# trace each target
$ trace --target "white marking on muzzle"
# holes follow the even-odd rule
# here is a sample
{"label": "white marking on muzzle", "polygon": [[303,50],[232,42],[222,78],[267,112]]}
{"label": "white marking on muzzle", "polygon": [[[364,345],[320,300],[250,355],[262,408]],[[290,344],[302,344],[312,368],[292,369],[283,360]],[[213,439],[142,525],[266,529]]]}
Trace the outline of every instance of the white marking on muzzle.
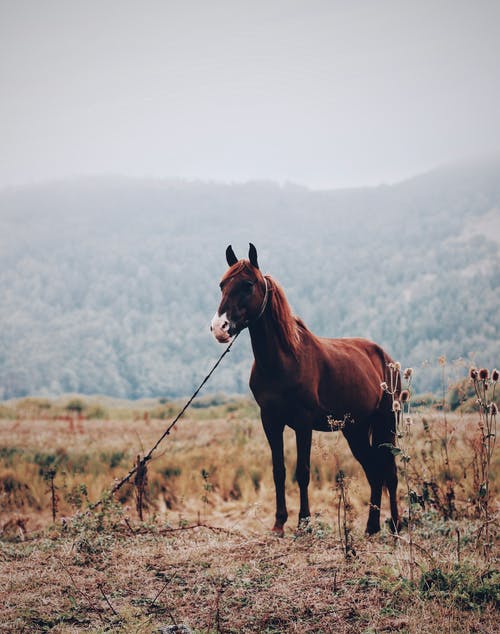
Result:
{"label": "white marking on muzzle", "polygon": [[220,315],[216,312],[212,320],[211,325],[211,330],[214,336],[218,342],[222,343],[226,343],[230,341],[232,337],[229,334],[230,324],[226,313]]}

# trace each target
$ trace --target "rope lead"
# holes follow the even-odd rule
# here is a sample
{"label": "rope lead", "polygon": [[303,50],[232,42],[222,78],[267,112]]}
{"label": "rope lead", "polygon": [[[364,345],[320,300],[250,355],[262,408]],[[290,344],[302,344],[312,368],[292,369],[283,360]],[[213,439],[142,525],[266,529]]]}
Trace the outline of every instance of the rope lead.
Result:
{"label": "rope lead", "polygon": [[[166,436],[170,435],[170,432],[174,427],[212,375],[225,356],[229,353],[232,346],[239,335],[238,331],[229,344],[195,391],[157,441],[149,451],[142,459],[138,460],[136,464],[129,472],[129,473],[113,486],[109,494],[112,495],[124,485],[137,472],[138,468],[145,466],[147,462],[151,459],[154,452],[158,447]],[[92,510],[99,506],[103,501],[103,496],[98,501],[88,506]]]}

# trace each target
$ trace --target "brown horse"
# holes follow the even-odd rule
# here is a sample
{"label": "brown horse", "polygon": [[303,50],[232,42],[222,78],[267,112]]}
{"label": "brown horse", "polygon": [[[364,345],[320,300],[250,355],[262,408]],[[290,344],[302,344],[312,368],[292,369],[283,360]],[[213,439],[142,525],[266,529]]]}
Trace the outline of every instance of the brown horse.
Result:
{"label": "brown horse", "polygon": [[248,326],[255,358],[250,379],[250,388],[260,408],[263,427],[272,451],[273,473],[276,492],[276,513],[273,531],[282,536],[288,515],[285,497],[285,473],[283,434],[285,423],[295,431],[297,452],[296,478],[300,491],[299,522],[310,517],[308,492],[312,430],[329,431],[341,428],[356,459],[361,463],[371,488],[370,507],[366,531],[370,534],[380,531],[380,506],[383,486],[389,491],[392,529],[398,531],[399,521],[397,503],[397,474],[394,456],[384,444],[395,444],[395,421],[392,409],[392,398],[380,385],[388,380],[388,364],[393,361],[379,346],[367,340],[358,338],[327,339],[315,336],[300,319],[294,317],[283,291],[277,282],[259,271],[256,248],[250,243],[249,260],[238,260],[230,245],[225,252],[229,267],[220,284],[222,300],[212,322],[211,329],[218,342],[228,343],[236,333]]}

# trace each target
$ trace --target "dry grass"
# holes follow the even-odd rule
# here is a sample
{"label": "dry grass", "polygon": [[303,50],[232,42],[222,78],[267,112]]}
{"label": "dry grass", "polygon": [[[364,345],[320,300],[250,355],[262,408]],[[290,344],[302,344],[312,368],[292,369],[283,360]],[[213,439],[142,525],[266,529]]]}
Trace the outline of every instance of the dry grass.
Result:
{"label": "dry grass", "polygon": [[[23,544],[4,544],[2,548],[1,591],[6,600],[3,611],[3,631],[51,631],[55,632],[104,631],[111,628],[126,632],[152,632],[158,625],[183,622],[198,632],[434,632],[496,632],[496,618],[491,603],[476,605],[461,587],[455,592],[413,588],[401,574],[401,560],[405,556],[387,535],[364,541],[358,534],[356,556],[346,562],[335,534],[316,521],[307,533],[281,540],[250,531],[214,532],[204,527],[161,533],[159,528],[135,535],[119,529],[99,531],[81,526],[65,535],[58,529]],[[428,548],[442,559],[443,569],[452,571],[454,558],[446,539],[442,537]],[[482,570],[466,568],[468,585],[481,583]],[[424,555],[420,561],[423,568],[430,566]]]}
{"label": "dry grass", "polygon": [[[187,623],[195,632],[437,632],[496,632],[500,582],[492,560],[486,562],[479,553],[479,523],[474,518],[473,440],[477,429],[475,415],[448,417],[448,426],[452,431],[448,449],[454,481],[456,517],[448,521],[429,503],[416,513],[417,572],[415,585],[410,583],[405,533],[395,541],[386,530],[367,540],[362,533],[366,519],[368,491],[360,469],[340,434],[315,434],[312,457],[311,506],[315,515],[310,525],[299,533],[294,532],[298,509],[298,491],[290,476],[294,468],[294,434],[286,433],[290,521],[284,540],[268,535],[274,515],[274,494],[269,453],[264,436],[250,409],[193,412],[166,441],[149,467],[146,522],[138,522],[131,488],[120,491],[121,505],[107,504],[93,513],[86,512],[86,495],[93,502],[133,465],[136,455],[148,450],[165,428],[165,422],[140,415],[119,421],[0,420],[0,476],[3,532],[0,544],[0,593],[5,597],[0,632],[69,632],[92,631],[152,632],[162,624]],[[415,486],[422,483],[426,469],[443,491],[447,490],[442,477],[441,414],[429,411],[415,417],[411,465]],[[340,468],[347,474],[352,507],[349,511],[355,555],[346,560],[338,534],[335,477]],[[56,469],[55,482],[59,499],[56,525],[51,522],[50,492],[44,474],[48,468]]]}

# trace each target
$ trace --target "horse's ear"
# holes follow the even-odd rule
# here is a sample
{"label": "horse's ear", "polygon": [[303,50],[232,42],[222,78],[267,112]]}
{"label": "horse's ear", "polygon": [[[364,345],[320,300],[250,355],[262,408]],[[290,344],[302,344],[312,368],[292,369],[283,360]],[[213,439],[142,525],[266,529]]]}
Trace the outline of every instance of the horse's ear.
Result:
{"label": "horse's ear", "polygon": [[249,243],[249,258],[250,262],[254,267],[258,269],[259,267],[257,257],[257,251],[255,247],[252,243]]}
{"label": "horse's ear", "polygon": [[234,265],[238,260],[233,250],[231,245],[229,245],[226,250],[226,258],[227,262],[230,267]]}

